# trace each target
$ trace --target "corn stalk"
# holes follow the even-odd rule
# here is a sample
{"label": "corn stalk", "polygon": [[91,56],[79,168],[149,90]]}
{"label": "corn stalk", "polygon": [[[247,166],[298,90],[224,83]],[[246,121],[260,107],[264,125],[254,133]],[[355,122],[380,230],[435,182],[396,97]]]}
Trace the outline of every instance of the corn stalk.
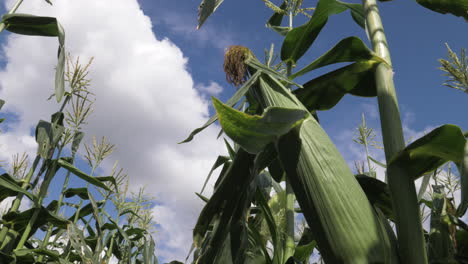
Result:
{"label": "corn stalk", "polygon": [[[369,36],[374,50],[377,55],[384,59],[386,63],[382,63],[378,65],[375,72],[377,93],[385,154],[387,164],[390,164],[390,160],[399,152],[404,149],[405,145],[396,92],[393,81],[393,74],[389,49],[379,12],[376,0],[363,0],[364,11],[366,16],[366,23]],[[416,191],[412,175],[397,166],[389,166],[387,171],[388,177],[388,182],[392,196],[393,204],[396,215],[396,226],[398,237],[399,250],[401,258],[409,263],[427,263],[427,256]]]}

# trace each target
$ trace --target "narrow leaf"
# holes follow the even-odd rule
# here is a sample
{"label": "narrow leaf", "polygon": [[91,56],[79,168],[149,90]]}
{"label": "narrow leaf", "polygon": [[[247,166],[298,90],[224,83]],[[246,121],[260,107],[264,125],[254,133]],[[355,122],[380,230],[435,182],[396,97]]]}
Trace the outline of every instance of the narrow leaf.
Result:
{"label": "narrow leaf", "polygon": [[299,71],[293,74],[288,78],[293,79],[303,75],[306,73],[318,68],[326,66],[331,64],[345,62],[367,61],[369,60],[384,61],[374,54],[363,42],[360,38],[354,36],[343,39],[339,42],[332,48],[308,65]]}
{"label": "narrow leaf", "polygon": [[197,29],[201,29],[200,28],[211,14],[215,12],[215,11],[224,0],[202,0],[198,8],[198,24]]}
{"label": "narrow leaf", "polygon": [[377,95],[375,83],[375,77],[374,70],[377,65],[376,61],[363,61],[361,62],[357,62],[321,76],[306,83],[303,89],[297,89],[293,92],[309,111],[320,110],[328,110],[335,106],[341,99],[344,95],[348,93],[355,96],[374,97]]}
{"label": "narrow leaf", "polygon": [[440,166],[448,161],[452,161],[458,165],[460,165],[464,158],[464,151],[466,140],[464,137],[460,128],[454,125],[446,124],[448,125],[443,125],[431,131],[431,132],[415,141],[399,153],[392,158],[389,164],[397,166],[405,170],[415,179],[424,174],[429,173],[435,170]]}
{"label": "narrow leaf", "polygon": [[58,55],[58,60],[55,77],[55,95],[58,103],[60,102],[65,92],[64,85],[64,75],[65,53],[65,49],[64,45],[65,39],[65,35],[64,30],[55,17],[44,17],[25,14],[15,13],[13,14],[8,14],[3,16],[2,19],[5,24],[8,31],[19,34],[26,35],[41,36],[58,37],[59,42]]}
{"label": "narrow leaf", "polygon": [[59,160],[58,158],[58,165],[63,168],[69,171],[87,182],[99,187],[100,187],[108,191],[111,191],[104,183],[95,177],[90,176],[77,168],[73,165],[67,162],[60,158]]}

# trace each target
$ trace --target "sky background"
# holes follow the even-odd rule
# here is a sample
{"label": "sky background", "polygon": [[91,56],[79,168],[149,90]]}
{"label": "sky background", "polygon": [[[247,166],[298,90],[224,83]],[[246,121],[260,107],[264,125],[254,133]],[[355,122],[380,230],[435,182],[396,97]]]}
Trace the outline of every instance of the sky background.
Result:
{"label": "sky background", "polygon": [[[94,111],[84,129],[88,144],[92,136],[99,138],[105,136],[117,147],[98,173],[107,174],[116,160],[129,176],[132,190],[145,186],[148,194],[156,197],[156,205],[153,209],[154,219],[157,223],[157,254],[163,262],[175,259],[184,260],[191,245],[192,228],[203,204],[193,193],[200,191],[204,180],[216,157],[226,153],[222,140],[215,140],[220,126],[214,125],[197,135],[191,143],[178,145],[193,129],[203,124],[213,112],[209,97],[216,96],[224,101],[233,94],[234,88],[226,83],[222,67],[224,50],[230,45],[242,45],[250,48],[261,61],[264,57],[264,50],[274,43],[276,53],[280,50],[282,37],[264,26],[272,13],[261,0],[226,0],[200,30],[196,30],[198,1],[136,0],[60,0],[51,6],[43,1],[25,1],[17,12],[57,17],[66,31],[66,47],[73,57],[80,56],[83,62],[94,56],[94,61],[90,68],[91,90],[96,96]],[[446,57],[445,42],[457,53],[468,44],[467,24],[462,18],[435,13],[420,6],[414,1],[392,1],[379,4],[394,66],[394,76],[406,139],[416,139],[437,126],[448,123],[457,125],[468,131],[468,95],[441,85],[446,79],[438,68],[437,59]],[[39,119],[50,120],[50,115],[60,107],[54,100],[46,101],[53,90],[54,67],[56,63],[57,38],[19,36],[3,32],[0,36],[0,98],[7,102],[1,112],[7,117],[0,135],[0,160],[11,161],[12,154],[25,151],[33,158],[37,147],[32,132]],[[366,114],[368,125],[380,132],[376,99],[346,96],[333,110],[319,113],[321,123],[352,168],[355,160],[364,159],[362,148],[352,141],[362,112]],[[366,33],[352,21],[349,11],[331,17],[315,42],[298,64],[296,70],[309,63],[345,37],[358,36],[369,45]],[[332,66],[300,78],[297,82],[304,83],[337,66]],[[375,158],[384,162],[382,151],[371,150]],[[2,14],[14,1],[8,0],[1,5]],[[297,26],[307,21],[300,17],[293,23]],[[304,1],[304,6],[314,6],[317,1]],[[82,161],[77,165],[87,171]]]}

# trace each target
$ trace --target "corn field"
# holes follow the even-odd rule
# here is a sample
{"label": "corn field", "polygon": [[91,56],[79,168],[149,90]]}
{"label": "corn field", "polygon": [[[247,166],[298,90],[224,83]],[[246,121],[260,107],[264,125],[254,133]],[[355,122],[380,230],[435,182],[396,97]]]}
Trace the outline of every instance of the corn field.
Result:
{"label": "corn field", "polygon": [[[236,87],[236,92],[225,103],[213,97],[212,102],[216,113],[204,124],[192,132],[181,144],[196,140],[196,135],[217,121],[233,144],[225,140],[228,155],[216,159],[202,189],[197,195],[205,203],[193,229],[193,245],[185,261],[192,257],[192,264],[307,264],[319,253],[321,263],[468,263],[468,225],[461,220],[468,207],[468,132],[461,127],[451,124],[441,125],[410,144],[405,144],[399,107],[394,85],[391,56],[376,0],[363,0],[361,4],[330,0],[318,0],[315,4],[299,0],[285,0],[278,3],[262,0],[273,13],[266,25],[274,33],[284,37],[277,63],[273,44],[262,61],[247,47],[231,45],[224,55],[224,69],[227,81]],[[35,130],[37,154],[29,165],[27,155],[15,156],[11,171],[0,175],[0,202],[11,200],[11,205],[0,217],[0,263],[157,263],[150,203],[144,191],[130,195],[128,177],[116,163],[110,176],[95,176],[100,165],[116,147],[104,138],[99,141],[94,137],[91,145],[84,144],[83,158],[87,161],[88,173],[76,166],[80,146],[85,135],[81,127],[92,112],[93,96],[87,76],[93,60],[83,64],[66,52],[65,31],[56,18],[16,13],[23,0],[18,0],[11,10],[1,18],[0,32],[58,38],[58,48],[53,97],[60,104],[49,120],[39,120]],[[358,174],[354,173],[320,124],[318,112],[333,109],[346,94],[378,101],[386,163],[379,162],[369,154],[369,147],[375,146],[373,130],[366,126],[364,114],[355,142],[363,146],[367,163],[356,163]],[[349,12],[353,21],[368,34],[371,48],[356,36],[346,37],[300,70],[296,65],[313,44],[331,16]],[[450,58],[439,61],[448,79],[444,86],[468,93],[468,59],[464,51],[458,56],[447,46]],[[416,0],[421,6],[440,13],[459,16],[468,21],[468,0]],[[224,0],[202,0],[198,12],[199,29]],[[65,172],[61,193],[46,205],[51,183],[61,170]],[[316,69],[344,62],[349,64],[300,84],[295,78],[310,76]],[[221,169],[210,198],[202,194],[217,168]],[[374,165],[386,169],[385,182],[377,179]],[[304,15],[309,22],[294,28],[294,18]],[[305,216],[298,236],[297,214]],[[461,192],[461,202],[455,203],[454,192]],[[79,186],[69,183],[77,177],[83,184]],[[430,220],[430,230],[425,230],[421,224]],[[418,191],[414,181],[421,178],[422,183]],[[170,264],[183,263],[174,259]]]}

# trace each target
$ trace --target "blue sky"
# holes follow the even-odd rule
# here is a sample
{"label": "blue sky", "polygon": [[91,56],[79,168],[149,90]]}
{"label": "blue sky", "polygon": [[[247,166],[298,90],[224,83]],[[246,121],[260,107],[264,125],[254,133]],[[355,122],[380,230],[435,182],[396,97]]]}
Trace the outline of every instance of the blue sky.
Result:
{"label": "blue sky", "polygon": [[[177,145],[190,131],[203,123],[213,111],[209,99],[213,95],[226,101],[235,89],[227,83],[222,69],[224,49],[231,45],[242,45],[250,48],[262,60],[264,50],[274,43],[276,52],[280,51],[282,37],[264,26],[271,13],[261,0],[226,0],[199,31],[195,30],[198,2],[150,0],[133,1],[115,0],[100,4],[87,0],[82,2],[58,1],[51,7],[44,3],[25,2],[18,12],[57,16],[67,32],[67,48],[73,55],[85,58],[96,56],[91,71],[96,97],[95,112],[85,128],[88,143],[92,135],[99,137],[106,135],[118,150],[104,164],[101,173],[107,173],[117,159],[129,175],[133,189],[146,185],[148,193],[157,197],[154,215],[158,224],[158,254],[163,261],[185,258],[191,240],[191,229],[202,205],[193,193],[200,190],[203,180],[217,155],[225,152],[222,141],[215,140],[219,127],[215,126],[200,134],[192,143]],[[430,129],[446,123],[456,124],[467,131],[468,96],[459,91],[442,86],[444,80],[437,59],[446,57],[446,41],[457,54],[468,43],[467,24],[462,18],[435,13],[420,6],[414,1],[392,1],[379,4],[395,71],[394,76],[406,138],[421,136]],[[58,108],[54,101],[44,101],[51,94],[57,41],[53,39],[14,36],[2,33],[0,37],[1,55],[0,98],[7,100],[4,111],[9,112],[9,128],[0,135],[0,144],[6,149],[0,157],[7,159],[16,151],[36,152],[30,132],[39,119],[48,120],[51,113]],[[362,159],[362,150],[351,141],[362,112],[366,114],[369,125],[378,130],[379,126],[376,98],[345,97],[336,107],[319,115],[322,124],[352,167],[353,160]],[[366,34],[352,20],[348,11],[331,17],[314,44],[298,64],[296,70],[312,61],[345,37],[358,36],[368,45]],[[325,72],[321,71],[300,78],[298,82],[303,83]],[[383,153],[372,149],[373,156],[383,162]],[[305,23],[305,18],[297,18],[295,25]],[[315,5],[315,1],[305,1],[306,5]],[[86,170],[86,166],[81,162],[79,166]]]}

